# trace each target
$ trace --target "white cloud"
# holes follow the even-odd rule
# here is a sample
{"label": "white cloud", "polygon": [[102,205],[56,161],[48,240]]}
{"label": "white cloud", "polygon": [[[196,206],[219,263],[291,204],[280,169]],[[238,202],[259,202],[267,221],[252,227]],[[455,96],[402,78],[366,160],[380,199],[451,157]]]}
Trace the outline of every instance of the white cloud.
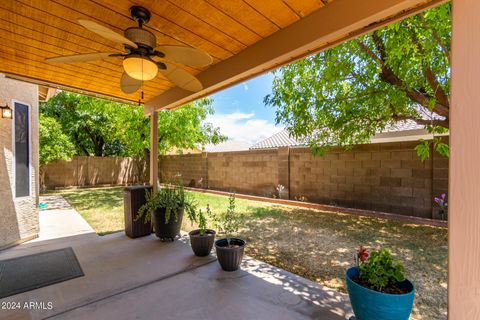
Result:
{"label": "white cloud", "polygon": [[248,84],[247,83],[243,83],[244,90],[247,91],[249,90]]}
{"label": "white cloud", "polygon": [[220,127],[222,134],[228,136],[230,140],[239,141],[243,141],[248,143],[251,145],[261,140],[271,136],[282,129],[277,127],[272,123],[263,119],[255,119],[255,113],[249,113],[235,112],[228,114],[215,114],[208,117],[206,121],[212,123],[215,127]]}

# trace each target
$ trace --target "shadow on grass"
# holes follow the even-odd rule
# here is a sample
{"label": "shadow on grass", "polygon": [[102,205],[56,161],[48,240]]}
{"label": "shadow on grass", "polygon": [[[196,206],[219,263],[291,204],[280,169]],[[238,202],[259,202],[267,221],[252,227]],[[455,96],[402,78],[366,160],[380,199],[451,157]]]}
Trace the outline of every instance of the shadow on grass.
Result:
{"label": "shadow on grass", "polygon": [[358,246],[363,245],[371,249],[382,247],[388,247],[396,257],[404,261],[407,276],[415,282],[418,289],[416,300],[416,315],[421,315],[422,319],[435,319],[431,316],[446,313],[446,288],[438,283],[446,283],[447,265],[447,229],[417,225],[384,219],[282,206],[261,207],[249,207],[243,214],[247,217],[244,227],[238,235],[248,241],[247,254],[330,287],[345,291],[344,282],[345,270],[353,264],[353,257]]}
{"label": "shadow on grass", "polygon": [[273,207],[254,207],[250,206],[248,207],[247,208],[246,215],[256,218],[272,217],[279,218],[282,216],[282,211],[277,208]]}

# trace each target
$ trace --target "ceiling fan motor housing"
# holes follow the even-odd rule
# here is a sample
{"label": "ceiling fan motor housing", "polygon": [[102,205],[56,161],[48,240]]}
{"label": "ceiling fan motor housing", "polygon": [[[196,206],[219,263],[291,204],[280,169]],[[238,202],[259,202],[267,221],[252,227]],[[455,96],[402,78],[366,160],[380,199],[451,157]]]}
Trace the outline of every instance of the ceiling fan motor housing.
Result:
{"label": "ceiling fan motor housing", "polygon": [[156,47],[156,38],[154,34],[142,28],[133,27],[125,30],[124,33],[125,37],[137,44],[137,45],[152,48]]}

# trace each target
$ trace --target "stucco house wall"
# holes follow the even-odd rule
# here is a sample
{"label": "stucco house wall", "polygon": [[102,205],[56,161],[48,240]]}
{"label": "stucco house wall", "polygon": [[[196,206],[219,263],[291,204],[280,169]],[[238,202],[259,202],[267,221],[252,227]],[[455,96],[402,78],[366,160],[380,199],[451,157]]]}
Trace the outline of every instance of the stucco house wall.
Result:
{"label": "stucco house wall", "polygon": [[14,100],[30,106],[30,188],[30,195],[26,197],[15,198],[14,187],[13,189],[15,179],[14,174],[14,142],[12,136],[13,120],[0,118],[0,249],[38,236],[39,229],[38,212],[38,166],[39,168],[38,150],[38,86],[36,85],[6,78],[0,73],[0,106],[7,104],[12,108]]}

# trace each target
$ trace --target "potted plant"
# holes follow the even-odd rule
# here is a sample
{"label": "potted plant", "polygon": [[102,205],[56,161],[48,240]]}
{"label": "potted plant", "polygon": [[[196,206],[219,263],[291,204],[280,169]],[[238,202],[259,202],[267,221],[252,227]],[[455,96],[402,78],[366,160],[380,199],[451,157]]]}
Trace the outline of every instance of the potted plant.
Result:
{"label": "potted plant", "polygon": [[207,205],[206,211],[206,217],[202,210],[200,210],[197,216],[198,220],[198,227],[200,228],[189,232],[190,241],[192,249],[195,255],[200,257],[209,255],[213,246],[216,232],[213,230],[207,228],[207,216],[210,217],[211,213],[209,205]]}
{"label": "potted plant", "polygon": [[356,266],[347,270],[346,275],[346,283],[352,307],[355,314],[356,320],[408,320],[413,306],[414,296],[414,285],[404,277],[404,268],[402,263],[393,259],[389,250],[384,248],[374,251],[369,254],[365,248],[361,247],[356,256]]}
{"label": "potted plant", "polygon": [[218,260],[221,266],[224,271],[235,271],[238,269],[243,258],[243,254],[246,243],[244,240],[231,237],[232,234],[238,231],[241,221],[241,217],[235,213],[235,195],[231,194],[229,198],[229,205],[227,211],[219,215],[214,215],[214,220],[218,231],[226,236],[215,241],[215,246]]}
{"label": "potted plant", "polygon": [[448,216],[448,203],[447,194],[443,193],[440,197],[436,197],[434,198],[435,204],[436,202],[438,206],[439,207],[435,208],[436,212],[434,218],[438,218],[442,220],[447,220]]}
{"label": "potted plant", "polygon": [[149,192],[146,193],[146,202],[139,210],[136,219],[144,218],[146,222],[152,221],[156,236],[163,241],[166,240],[174,241],[177,236],[179,235],[184,213],[185,211],[191,221],[196,221],[196,204],[190,195],[186,193],[182,185],[168,185],[153,193]]}

